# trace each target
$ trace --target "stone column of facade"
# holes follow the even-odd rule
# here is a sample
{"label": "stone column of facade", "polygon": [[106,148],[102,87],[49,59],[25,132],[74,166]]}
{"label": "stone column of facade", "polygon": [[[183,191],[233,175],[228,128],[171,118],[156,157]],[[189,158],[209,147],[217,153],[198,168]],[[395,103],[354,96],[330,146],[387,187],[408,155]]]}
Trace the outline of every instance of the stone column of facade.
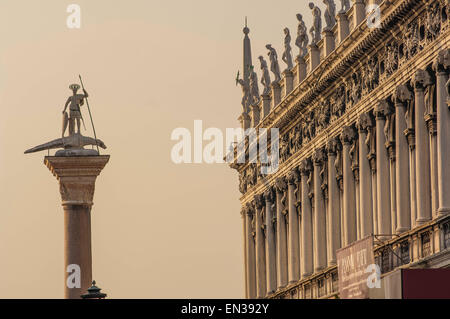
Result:
{"label": "stone column of facade", "polygon": [[450,157],[450,110],[447,103],[448,99],[448,95],[447,86],[450,55],[449,49],[439,52],[438,57],[433,66],[436,73],[437,101],[437,157],[438,183],[438,215],[444,215],[450,213],[450,170],[448,161]]}
{"label": "stone column of facade", "polygon": [[271,108],[271,99],[269,95],[265,94],[263,94],[262,96],[261,94],[262,100],[262,112],[263,116],[262,118],[266,117],[270,112]]}
{"label": "stone column of facade", "polygon": [[256,274],[257,294],[257,298],[264,298],[267,292],[266,285],[266,270],[265,259],[266,261],[265,252],[265,246],[264,223],[264,211],[265,203],[264,199],[262,195],[257,195],[254,197],[255,207],[256,208],[255,212],[256,244]]}
{"label": "stone column of facade", "polygon": [[91,208],[93,204],[93,199],[96,179],[109,160],[109,155],[101,156],[78,156],[74,157],[70,156],[46,156],[44,162],[49,169],[59,181],[62,204],[64,211],[64,239],[65,295],[65,299],[80,299],[82,294],[84,294],[91,285],[92,281],[91,225]]}
{"label": "stone column of facade", "polygon": [[372,208],[373,224],[372,222],[373,228],[373,234],[379,234],[378,227],[378,217],[377,213],[378,209],[377,210],[378,205],[377,198],[377,175],[376,168],[377,170],[376,151],[376,139],[375,124],[373,120],[373,117],[371,113],[367,113],[370,117],[371,121],[368,122],[367,129],[367,136],[365,140],[366,145],[368,150],[367,159],[368,159],[371,173],[372,189]]}
{"label": "stone column of facade", "polygon": [[276,82],[272,82],[271,86],[272,90],[272,100],[273,104],[272,105],[272,109],[274,109],[281,101],[281,86]]}
{"label": "stone column of facade", "polygon": [[274,191],[270,186],[264,194],[266,214],[265,218],[266,226],[266,263],[267,285],[267,293],[268,295],[276,291],[277,287],[276,260],[276,244],[275,237],[274,220],[273,209],[274,195]]}
{"label": "stone column of facade", "polygon": [[377,187],[377,210],[378,234],[384,236],[380,236],[380,239],[386,239],[390,238],[391,231],[391,214],[390,183],[389,158],[387,150],[385,146],[386,141],[384,132],[386,117],[392,113],[392,109],[388,102],[382,99],[375,108],[376,126],[376,165]]}
{"label": "stone column of facade", "polygon": [[296,57],[297,67],[297,81],[299,85],[305,78],[306,80],[307,72],[306,63],[303,57],[299,55],[299,56]]}
{"label": "stone column of facade", "polygon": [[302,279],[303,279],[309,276],[313,273],[313,231],[312,210],[309,195],[310,188],[308,184],[308,181],[312,172],[312,164],[310,159],[304,159],[300,165],[301,181],[301,214],[302,218],[301,225],[301,275]]}
{"label": "stone column of facade", "polygon": [[413,101],[406,104],[405,120],[406,120],[407,127],[404,131],[405,136],[409,147],[409,166],[410,170],[409,174],[410,184],[410,201],[411,213],[410,211],[411,228],[415,228],[416,216],[416,181],[416,166],[415,159],[416,161],[415,148],[414,113],[414,101]]}
{"label": "stone column of facade", "polygon": [[327,254],[326,221],[326,213],[324,197],[321,190],[322,180],[320,174],[323,165],[326,165],[326,154],[324,148],[320,148],[315,150],[313,155],[314,171],[314,227],[313,236],[314,250],[313,254],[314,258],[314,271],[319,272],[327,266]]}
{"label": "stone column of facade", "polygon": [[391,227],[390,234],[395,234],[397,225],[396,202],[396,185],[395,154],[396,150],[395,143],[395,109],[391,104],[390,100],[387,100],[390,108],[391,109],[390,113],[386,115],[386,119],[384,131],[385,135],[385,147],[386,147],[389,159],[389,166],[390,188],[390,207]]}
{"label": "stone column of facade", "polygon": [[357,240],[361,239],[361,228],[360,203],[361,205],[360,196],[360,186],[359,163],[359,141],[357,133],[356,138],[353,142],[350,149],[349,153],[351,164],[352,173],[354,178],[355,184],[355,205],[356,211],[355,209],[356,221],[356,238]]}
{"label": "stone column of facade", "polygon": [[288,243],[289,251],[288,257],[289,263],[288,274],[290,284],[297,282],[300,278],[299,269],[300,256],[299,255],[300,251],[299,246],[299,227],[297,210],[296,205],[297,202],[296,191],[298,187],[299,179],[298,173],[296,169],[292,169],[289,173],[287,178],[288,184],[288,192],[289,210],[288,217],[289,215],[289,220],[288,224],[289,228],[288,235],[289,233],[289,239]]}
{"label": "stone column of facade", "polygon": [[360,189],[360,216],[361,232],[360,237],[363,238],[373,234],[373,208],[372,175],[370,165],[368,158],[368,150],[366,144],[368,136],[368,130],[373,127],[373,120],[369,113],[362,113],[358,119],[359,143],[359,163],[360,183],[359,181]]}
{"label": "stone column of facade", "polygon": [[248,204],[246,208],[246,257],[247,271],[246,269],[247,277],[247,294],[248,298],[252,299],[256,298],[256,263],[255,240],[254,209],[253,204]]}
{"label": "stone column of facade", "polygon": [[430,196],[431,192],[430,179],[430,168],[429,145],[428,133],[424,119],[425,108],[424,91],[424,87],[427,80],[428,74],[426,71],[418,69],[416,72],[412,81],[414,86],[415,96],[415,123],[416,173],[417,211],[416,224],[420,225],[430,220],[431,218],[431,200]]}
{"label": "stone column of facade", "polygon": [[436,112],[434,100],[435,83],[431,82],[426,86],[425,93],[425,110],[426,108],[424,119],[425,120],[429,135],[430,155],[430,172],[431,194],[431,212],[433,218],[437,217],[438,203],[438,183],[437,160],[437,141]]}
{"label": "stone column of facade", "polygon": [[247,242],[246,237],[247,239],[246,226],[246,209],[242,207],[240,214],[242,219],[243,231],[243,235],[244,243],[243,247],[244,265],[244,276],[245,294],[245,298],[248,299],[249,298],[248,291],[248,283],[247,278],[248,280],[247,265]]}
{"label": "stone column of facade", "polygon": [[259,105],[252,105],[251,107],[252,115],[251,117],[252,121],[251,123],[252,127],[256,127],[259,123],[260,121],[260,117],[261,111]]}
{"label": "stone column of facade", "polygon": [[287,261],[288,257],[287,254],[286,221],[285,215],[286,205],[286,195],[287,187],[286,182],[284,178],[278,178],[276,182],[276,191],[277,223],[277,280],[278,288],[282,288],[286,286],[288,282],[288,266]]}
{"label": "stone column of facade", "polygon": [[336,179],[336,172],[335,168],[336,156],[340,146],[339,141],[335,138],[328,140],[327,144],[328,162],[327,161],[328,169],[328,189],[327,232],[327,252],[328,252],[327,256],[328,266],[336,265],[336,250],[341,248],[340,241],[341,243],[341,231],[340,208],[340,193],[339,186]]}
{"label": "stone column of facade", "polygon": [[308,46],[309,50],[310,60],[310,72],[312,72],[320,63],[320,53],[319,49],[316,44],[312,44]]}
{"label": "stone column of facade", "polygon": [[352,171],[352,165],[350,155],[350,150],[356,139],[356,133],[353,127],[349,126],[344,126],[341,135],[341,141],[343,145],[342,157],[343,173],[343,228],[344,232],[343,241],[343,248],[356,240],[356,212],[355,189],[355,183]]}
{"label": "stone column of facade", "polygon": [[324,39],[324,51],[325,57],[329,55],[335,48],[335,40],[333,32],[330,30],[324,30],[322,33],[322,35]]}
{"label": "stone column of facade", "polygon": [[399,234],[410,229],[411,227],[411,220],[410,191],[409,184],[410,186],[409,159],[409,146],[403,132],[407,129],[405,117],[407,103],[412,103],[413,98],[412,94],[405,85],[401,85],[396,88],[394,96],[396,117],[395,129],[396,151],[396,204],[397,222],[396,233]]}
{"label": "stone column of facade", "polygon": [[366,17],[365,6],[364,0],[352,0],[353,2],[353,10],[354,28],[356,28],[365,18]]}
{"label": "stone column of facade", "polygon": [[346,13],[342,12],[340,12],[337,14],[338,34],[338,41],[339,43],[343,42],[350,32],[349,29],[349,22]]}
{"label": "stone column of facade", "polygon": [[284,96],[287,96],[293,89],[293,75],[292,71],[288,70],[285,70],[284,72],[283,70],[284,88]]}

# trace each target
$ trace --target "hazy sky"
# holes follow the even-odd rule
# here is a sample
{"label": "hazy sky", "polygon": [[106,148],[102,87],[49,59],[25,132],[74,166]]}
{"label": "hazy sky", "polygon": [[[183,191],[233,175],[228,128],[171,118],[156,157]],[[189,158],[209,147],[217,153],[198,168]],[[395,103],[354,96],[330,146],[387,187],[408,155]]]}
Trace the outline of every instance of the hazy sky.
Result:
{"label": "hazy sky", "polygon": [[[301,12],[309,28],[311,16],[307,1],[239,0],[74,0],[70,1],[56,0],[2,0],[0,4],[0,203],[0,298],[63,298],[64,279],[63,254],[63,213],[58,183],[42,162],[46,152],[24,155],[24,150],[60,136],[62,108],[71,91],[67,88],[81,73],[87,90],[98,137],[106,143],[111,160],[97,180],[92,217],[93,277],[111,298],[239,298],[244,296],[244,263],[237,173],[224,164],[173,164],[169,155],[174,143],[169,139],[173,129],[183,126],[193,131],[193,120],[203,120],[203,127],[237,127],[240,111],[241,90],[234,83],[237,70],[242,68],[243,17],[248,16],[255,68],[260,76],[257,55],[266,55],[265,44],[271,43],[282,57],[283,27],[289,27],[294,40],[297,26],[295,14]],[[66,27],[67,7],[71,2],[81,6],[81,29],[70,29]],[[93,135],[88,120],[85,135]],[[292,42],[295,55],[299,52]],[[83,109],[84,118],[89,114]]]}

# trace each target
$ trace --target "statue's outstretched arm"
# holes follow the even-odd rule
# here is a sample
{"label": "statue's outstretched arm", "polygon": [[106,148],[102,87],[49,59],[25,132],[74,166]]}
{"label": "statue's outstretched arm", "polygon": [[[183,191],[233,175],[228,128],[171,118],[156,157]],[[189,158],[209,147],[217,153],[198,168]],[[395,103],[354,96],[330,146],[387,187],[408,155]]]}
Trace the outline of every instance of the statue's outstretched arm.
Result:
{"label": "statue's outstretched arm", "polygon": [[88,98],[89,96],[86,90],[84,89],[83,88],[85,98]]}

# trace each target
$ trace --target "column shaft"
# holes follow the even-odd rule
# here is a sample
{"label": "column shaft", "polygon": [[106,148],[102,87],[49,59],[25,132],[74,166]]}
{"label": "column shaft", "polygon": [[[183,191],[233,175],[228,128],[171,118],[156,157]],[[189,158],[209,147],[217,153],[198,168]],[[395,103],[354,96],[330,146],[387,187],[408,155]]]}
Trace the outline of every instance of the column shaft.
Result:
{"label": "column shaft", "polygon": [[[91,286],[92,280],[92,264],[91,241],[91,207],[88,205],[63,205],[64,211],[64,221],[65,267],[66,272],[65,295],[65,299],[79,299],[82,294],[86,293],[87,289]],[[69,282],[76,283],[76,279],[73,275],[77,273],[73,267],[79,267],[81,286],[80,288],[73,288],[69,287]]]}
{"label": "column shaft", "polygon": [[320,176],[321,164],[316,162],[314,164],[314,229],[313,233],[314,235],[314,253],[313,251],[314,259],[314,270],[317,272],[325,268],[327,264],[326,229],[326,221],[325,217],[326,215],[324,199],[321,188],[321,180]]}
{"label": "column shaft", "polygon": [[428,134],[424,118],[425,107],[424,102],[424,91],[422,87],[415,87],[415,116],[416,166],[416,180],[417,202],[417,218],[416,223],[420,225],[431,219],[431,201],[430,172],[429,141]]}
{"label": "column shaft", "polygon": [[301,177],[301,181],[302,185],[301,189],[302,193],[301,204],[302,215],[301,226],[301,252],[302,254],[301,259],[301,263],[302,279],[310,276],[313,272],[313,244],[312,221],[312,214],[311,203],[308,194],[309,187],[307,182],[308,176],[306,172],[302,172]]}
{"label": "column shaft", "polygon": [[255,243],[253,233],[253,213],[249,210],[246,215],[246,233],[247,239],[246,237],[247,243],[246,249],[247,263],[247,283],[248,293],[247,291],[248,298],[252,299],[256,298],[256,262],[255,247]]}
{"label": "column shaft", "polygon": [[437,79],[436,83],[437,89],[437,159],[438,181],[438,193],[439,203],[438,214],[442,215],[450,213],[450,166],[448,162],[450,157],[450,110],[447,105],[447,96],[446,85],[448,77],[447,73],[443,68],[442,64],[438,63],[441,67],[437,71]]}
{"label": "column shaft", "polygon": [[273,217],[272,204],[271,195],[265,195],[266,205],[265,207],[266,211],[266,216],[265,220],[266,224],[266,252],[267,290],[267,294],[270,294],[276,291],[277,282],[276,271],[276,254],[275,237],[275,233],[273,221]]}
{"label": "column shaft", "polygon": [[257,292],[257,298],[265,298],[267,290],[266,287],[266,278],[265,255],[265,251],[263,227],[262,214],[263,207],[257,205],[256,210],[256,216],[255,214],[256,222],[255,224],[256,228],[256,266],[257,270],[256,274]]}
{"label": "column shaft", "polygon": [[395,132],[396,146],[396,204],[397,222],[396,233],[398,234],[408,230],[411,228],[411,220],[410,191],[409,184],[410,186],[409,159],[409,146],[403,132],[406,130],[405,111],[405,107],[401,102],[397,102],[395,106],[396,114]]}
{"label": "column shaft", "polygon": [[277,270],[278,288],[282,288],[286,286],[288,282],[287,251],[286,224],[284,211],[285,207],[282,203],[282,198],[284,194],[284,189],[281,193],[278,189],[276,194],[277,202],[277,264]]}
{"label": "column shaft", "polygon": [[299,263],[300,259],[299,254],[299,241],[298,216],[296,208],[296,198],[295,191],[296,187],[295,183],[298,182],[294,176],[293,180],[289,180],[288,188],[289,212],[289,251],[289,283],[296,283],[299,279]]}
{"label": "column shaft", "polygon": [[359,154],[360,192],[360,207],[361,229],[361,238],[364,238],[372,234],[373,234],[373,218],[372,187],[372,179],[370,166],[369,162],[367,158],[367,148],[365,144],[365,141],[367,137],[367,132],[364,130],[360,130],[358,142],[359,142]]}
{"label": "column shaft", "polygon": [[341,230],[340,215],[340,191],[336,179],[336,174],[334,165],[336,158],[336,154],[329,151],[328,156],[328,216],[327,220],[328,230],[327,234],[328,242],[328,254],[327,258],[329,266],[336,264],[336,250],[340,248],[341,235],[340,228]]}
{"label": "column shaft", "polygon": [[[376,168],[377,184],[377,208],[378,230],[378,234],[386,235],[391,234],[391,218],[390,213],[391,209],[390,200],[390,187],[389,160],[386,147],[385,146],[385,138],[384,131],[385,119],[381,116],[377,116],[376,121],[376,162],[377,170]],[[382,236],[382,238],[386,238],[389,236]]]}

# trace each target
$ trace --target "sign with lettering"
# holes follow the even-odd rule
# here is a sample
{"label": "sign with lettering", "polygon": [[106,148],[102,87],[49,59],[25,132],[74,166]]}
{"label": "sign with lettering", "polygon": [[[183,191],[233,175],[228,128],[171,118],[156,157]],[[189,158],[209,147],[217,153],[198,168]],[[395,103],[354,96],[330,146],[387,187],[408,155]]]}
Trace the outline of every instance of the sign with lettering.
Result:
{"label": "sign with lettering", "polygon": [[374,264],[373,241],[373,237],[370,236],[355,242],[346,247],[340,249],[336,251],[338,271],[339,289],[340,299],[364,299],[369,297],[369,289],[368,280],[370,273],[365,270]]}

